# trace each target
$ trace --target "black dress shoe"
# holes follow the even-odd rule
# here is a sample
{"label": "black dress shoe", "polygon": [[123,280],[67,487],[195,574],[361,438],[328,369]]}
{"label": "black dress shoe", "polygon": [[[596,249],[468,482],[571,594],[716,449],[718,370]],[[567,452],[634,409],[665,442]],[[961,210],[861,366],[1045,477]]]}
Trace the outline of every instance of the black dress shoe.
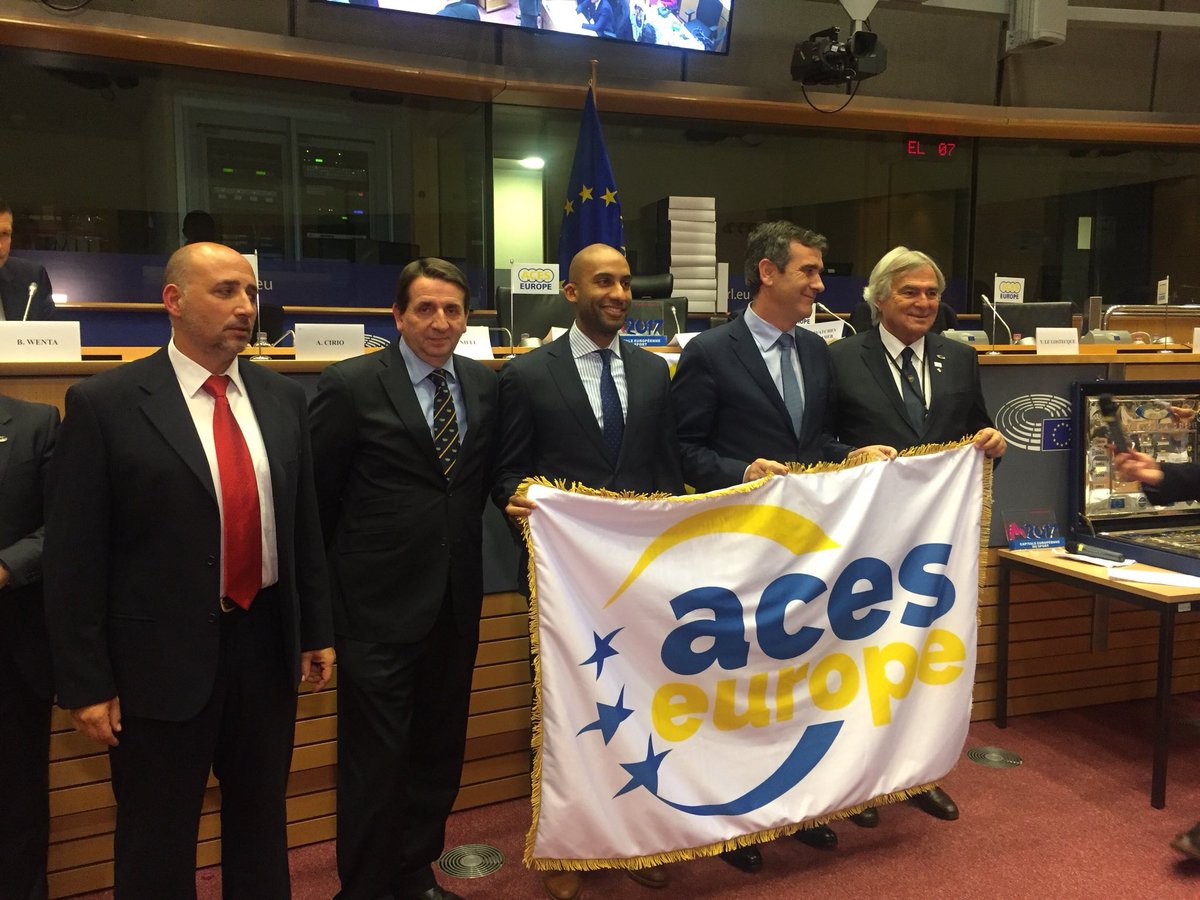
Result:
{"label": "black dress shoe", "polygon": [[874,828],[878,826],[880,821],[879,814],[877,808],[872,807],[869,807],[856,814],[849,816],[849,821],[860,827],[867,828]]}
{"label": "black dress shoe", "polygon": [[465,900],[461,896],[438,885],[434,886],[423,891],[412,895],[412,900]]}
{"label": "black dress shoe", "polygon": [[735,868],[745,873],[752,874],[759,872],[763,866],[763,862],[760,851],[754,846],[746,846],[722,852],[719,857]]}
{"label": "black dress shoe", "polygon": [[910,802],[928,814],[937,818],[948,821],[953,821],[959,819],[959,810],[955,803],[941,787],[934,786],[927,791],[917,794],[910,798]]}
{"label": "black dress shoe", "polygon": [[838,839],[836,834],[829,826],[819,825],[813,827],[802,829],[794,833],[794,838],[811,847],[823,850],[835,850],[838,845]]}

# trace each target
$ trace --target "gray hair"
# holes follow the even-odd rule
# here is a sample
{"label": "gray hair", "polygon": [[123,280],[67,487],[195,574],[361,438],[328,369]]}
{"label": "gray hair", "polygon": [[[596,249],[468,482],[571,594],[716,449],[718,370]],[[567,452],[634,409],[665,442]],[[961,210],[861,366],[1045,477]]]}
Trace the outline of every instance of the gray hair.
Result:
{"label": "gray hair", "polygon": [[759,260],[768,259],[780,272],[784,270],[791,254],[791,242],[796,241],[823,254],[828,248],[827,238],[815,231],[798,226],[790,222],[782,220],[757,224],[748,236],[744,270],[746,284],[752,297],[756,294],[761,284],[758,268]]}
{"label": "gray hair", "polygon": [[945,290],[945,277],[938,265],[927,254],[898,245],[881,258],[871,272],[867,286],[863,289],[863,296],[870,306],[872,325],[878,324],[879,318],[879,304],[890,296],[893,281],[897,276],[918,268],[929,266],[935,274],[940,294]]}

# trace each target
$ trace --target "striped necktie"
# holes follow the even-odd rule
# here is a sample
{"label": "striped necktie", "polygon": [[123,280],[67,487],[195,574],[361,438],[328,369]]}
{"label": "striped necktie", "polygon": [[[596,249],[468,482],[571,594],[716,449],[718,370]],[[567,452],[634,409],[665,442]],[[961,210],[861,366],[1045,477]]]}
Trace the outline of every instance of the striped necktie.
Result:
{"label": "striped necktie", "polygon": [[455,407],[448,383],[448,373],[443,369],[432,370],[429,376],[435,384],[433,431],[435,449],[444,474],[449,480],[460,448],[459,431]]}

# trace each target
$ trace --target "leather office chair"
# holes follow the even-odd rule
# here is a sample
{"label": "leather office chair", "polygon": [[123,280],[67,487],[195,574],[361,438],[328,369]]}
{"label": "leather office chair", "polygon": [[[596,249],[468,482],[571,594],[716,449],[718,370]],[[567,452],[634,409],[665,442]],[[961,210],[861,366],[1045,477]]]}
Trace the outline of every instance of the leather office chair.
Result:
{"label": "leather office chair", "polygon": [[634,299],[666,299],[672,297],[674,282],[674,278],[672,272],[652,275],[633,275],[630,282],[631,292]]}

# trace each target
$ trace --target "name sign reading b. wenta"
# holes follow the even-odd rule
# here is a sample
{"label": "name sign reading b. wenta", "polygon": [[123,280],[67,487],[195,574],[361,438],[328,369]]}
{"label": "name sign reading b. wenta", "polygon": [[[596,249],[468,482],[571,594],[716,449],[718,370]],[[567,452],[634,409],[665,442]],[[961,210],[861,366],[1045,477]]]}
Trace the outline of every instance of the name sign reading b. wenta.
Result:
{"label": "name sign reading b. wenta", "polygon": [[81,360],[80,322],[47,322],[43,321],[17,322],[0,321],[0,362],[73,362]]}
{"label": "name sign reading b. wenta", "polygon": [[354,356],[361,355],[364,351],[364,337],[365,327],[361,324],[308,324],[298,323],[295,328],[295,359],[300,360],[339,360]]}

